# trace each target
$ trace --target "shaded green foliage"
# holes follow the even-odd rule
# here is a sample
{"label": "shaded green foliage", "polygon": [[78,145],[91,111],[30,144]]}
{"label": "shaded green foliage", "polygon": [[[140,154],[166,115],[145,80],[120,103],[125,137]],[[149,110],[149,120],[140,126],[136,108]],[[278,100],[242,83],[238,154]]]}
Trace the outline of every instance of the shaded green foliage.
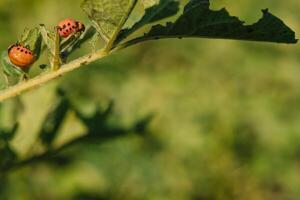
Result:
{"label": "shaded green foliage", "polygon": [[42,143],[48,146],[51,146],[54,140],[57,135],[59,130],[63,124],[66,116],[70,108],[70,104],[69,100],[63,97],[53,106],[53,110],[49,112],[45,118],[44,122],[42,123],[41,128],[39,134],[38,134],[40,138]]}
{"label": "shaded green foliage", "polygon": [[115,40],[118,33],[122,28],[134,7],[137,1],[135,0],[83,0],[82,7],[92,21],[93,21],[96,28],[101,35],[107,42],[112,39]]}
{"label": "shaded green foliage", "polygon": [[[13,149],[11,147],[9,143],[9,141],[11,141],[15,135],[17,130],[18,130],[18,124],[16,124],[10,129],[12,130],[6,130],[0,129],[0,169],[5,168],[11,165],[17,159],[17,155]],[[1,179],[1,171],[0,173],[0,181]]]}
{"label": "shaded green foliage", "polygon": [[191,0],[185,7],[183,14],[173,23],[169,22],[166,26],[158,25],[153,27],[150,32],[139,38],[130,41],[128,45],[146,40],[150,40],[162,38],[169,38],[176,37],[174,38],[194,37],[213,38],[228,39],[245,40],[260,41],[284,43],[296,43],[295,33],[278,18],[273,15],[266,10],[263,10],[263,17],[256,23],[252,25],[246,25],[236,17],[232,17],[225,9],[218,11],[213,11],[209,9],[209,0]]}
{"label": "shaded green foliage", "polygon": [[177,1],[171,0],[161,0],[157,5],[155,4],[145,10],[145,13],[141,19],[137,22],[130,28],[124,29],[120,32],[117,39],[115,43],[115,45],[117,44],[128,37],[128,36],[144,26],[150,23],[153,23],[166,18],[174,15],[178,12],[179,8],[179,4]]}
{"label": "shaded green foliage", "polygon": [[[53,106],[47,114],[42,124],[38,135],[40,141],[46,148],[44,153],[40,153],[31,157],[20,160],[17,159],[17,155],[9,145],[9,141],[13,139],[18,128],[18,123],[11,130],[7,132],[0,130],[0,151],[1,155],[0,164],[0,168],[4,174],[12,169],[16,169],[36,163],[45,162],[49,164],[62,166],[70,164],[75,157],[75,155],[68,154],[66,155],[59,155],[62,151],[74,145],[78,144],[82,145],[92,143],[102,143],[118,137],[123,137],[130,133],[142,133],[146,130],[147,126],[150,121],[149,117],[135,123],[129,128],[119,127],[112,125],[108,122],[110,116],[113,110],[113,105],[112,103],[104,110],[97,108],[94,114],[90,116],[86,116],[79,111],[76,107],[65,95],[64,90],[58,89],[59,98],[57,103],[53,105]],[[57,148],[53,148],[53,142],[58,136],[61,127],[64,123],[68,113],[71,111],[75,112],[79,120],[86,126],[87,130],[82,136],[75,138],[69,142]]]}

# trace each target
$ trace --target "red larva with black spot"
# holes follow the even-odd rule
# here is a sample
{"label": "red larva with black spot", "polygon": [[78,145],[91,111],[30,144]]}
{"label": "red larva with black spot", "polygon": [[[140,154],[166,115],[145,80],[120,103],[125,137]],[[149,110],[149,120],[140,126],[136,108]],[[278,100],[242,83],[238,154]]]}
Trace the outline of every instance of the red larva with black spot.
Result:
{"label": "red larva with black spot", "polygon": [[8,55],[11,62],[15,65],[21,68],[27,68],[31,66],[35,61],[35,57],[33,52],[29,49],[20,44],[16,44],[9,47],[8,51]]}
{"label": "red larva with black spot", "polygon": [[58,30],[59,34],[61,37],[66,38],[71,35],[79,32],[83,32],[85,29],[85,25],[73,19],[68,18],[62,21],[58,24]]}

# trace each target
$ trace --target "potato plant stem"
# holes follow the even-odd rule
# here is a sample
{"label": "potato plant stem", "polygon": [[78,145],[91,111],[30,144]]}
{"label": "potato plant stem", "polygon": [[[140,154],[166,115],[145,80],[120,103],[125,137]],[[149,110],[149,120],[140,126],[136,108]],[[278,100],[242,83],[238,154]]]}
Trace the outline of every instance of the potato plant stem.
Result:
{"label": "potato plant stem", "polygon": [[53,60],[52,67],[53,68],[51,69],[55,71],[59,69],[61,65],[60,50],[60,43],[61,39],[58,31],[58,27],[55,27],[55,50]]}
{"label": "potato plant stem", "polygon": [[64,74],[74,70],[82,66],[84,66],[94,61],[102,58],[109,55],[111,53],[103,50],[100,50],[96,52],[79,58],[67,64],[61,66],[58,70],[54,71],[48,71],[37,76],[36,77],[20,83],[14,86],[8,88],[1,92],[0,93],[0,102],[1,102],[7,99],[11,98],[31,89],[41,86],[43,84]]}

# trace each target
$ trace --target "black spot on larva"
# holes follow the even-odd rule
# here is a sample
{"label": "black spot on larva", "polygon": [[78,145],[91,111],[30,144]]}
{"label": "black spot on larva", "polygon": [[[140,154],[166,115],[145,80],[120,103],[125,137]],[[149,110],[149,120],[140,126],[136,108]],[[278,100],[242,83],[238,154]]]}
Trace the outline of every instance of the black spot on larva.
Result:
{"label": "black spot on larva", "polygon": [[67,32],[63,32],[63,34],[67,34]]}
{"label": "black spot on larva", "polygon": [[82,23],[82,27],[80,31],[84,32],[85,31],[85,27]]}
{"label": "black spot on larva", "polygon": [[21,49],[21,53],[22,52],[25,50]]}
{"label": "black spot on larva", "polygon": [[19,46],[17,49],[18,50],[20,50]]}
{"label": "black spot on larva", "polygon": [[28,54],[27,50],[26,52],[25,50],[25,54]]}
{"label": "black spot on larva", "polygon": [[67,28],[66,27],[66,25],[63,25],[63,29]]}
{"label": "black spot on larva", "polygon": [[69,28],[70,32],[72,29],[73,28]]}
{"label": "black spot on larva", "polygon": [[69,26],[72,24],[68,23],[68,27]]}
{"label": "black spot on larva", "polygon": [[73,26],[71,27],[74,29],[77,27]]}

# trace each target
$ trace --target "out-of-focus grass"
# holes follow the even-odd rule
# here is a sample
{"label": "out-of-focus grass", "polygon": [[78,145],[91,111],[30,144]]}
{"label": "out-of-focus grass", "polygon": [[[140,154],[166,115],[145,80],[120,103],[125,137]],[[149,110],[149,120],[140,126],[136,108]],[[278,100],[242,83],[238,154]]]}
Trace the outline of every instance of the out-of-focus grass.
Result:
{"label": "out-of-focus grass", "polygon": [[[13,142],[14,146],[24,157],[32,145],[42,120],[55,98],[54,93],[57,86],[63,87],[74,102],[87,111],[93,102],[105,106],[112,98],[116,105],[112,121],[126,126],[152,112],[154,117],[147,137],[130,136],[100,146],[96,144],[80,146],[76,148],[79,161],[66,168],[57,168],[44,165],[35,166],[14,172],[9,176],[2,193],[10,199],[77,199],[87,199],[92,196],[102,199],[188,199],[207,200],[212,199],[225,200],[234,199],[251,200],[264,199],[297,200],[300,195],[299,155],[300,151],[300,91],[300,72],[299,45],[294,46],[217,40],[191,39],[187,40],[169,40],[150,42],[122,51],[82,69],[77,70],[46,86],[23,95],[24,109],[20,117],[21,126],[17,136]],[[44,23],[51,27],[62,18],[70,16],[87,21],[79,7],[79,0],[43,0],[5,0],[0,2],[0,46],[3,50],[18,37],[24,27],[31,27],[36,24]],[[300,2],[296,0],[284,1],[212,1],[213,8],[227,7],[229,11],[247,21],[254,22],[261,16],[259,9],[269,7],[272,12],[281,17],[299,33],[300,29],[298,22]],[[81,132],[84,128],[71,113],[60,133],[66,136]],[[10,102],[4,104],[3,120],[8,118]],[[1,126],[8,123],[2,120]]]}

